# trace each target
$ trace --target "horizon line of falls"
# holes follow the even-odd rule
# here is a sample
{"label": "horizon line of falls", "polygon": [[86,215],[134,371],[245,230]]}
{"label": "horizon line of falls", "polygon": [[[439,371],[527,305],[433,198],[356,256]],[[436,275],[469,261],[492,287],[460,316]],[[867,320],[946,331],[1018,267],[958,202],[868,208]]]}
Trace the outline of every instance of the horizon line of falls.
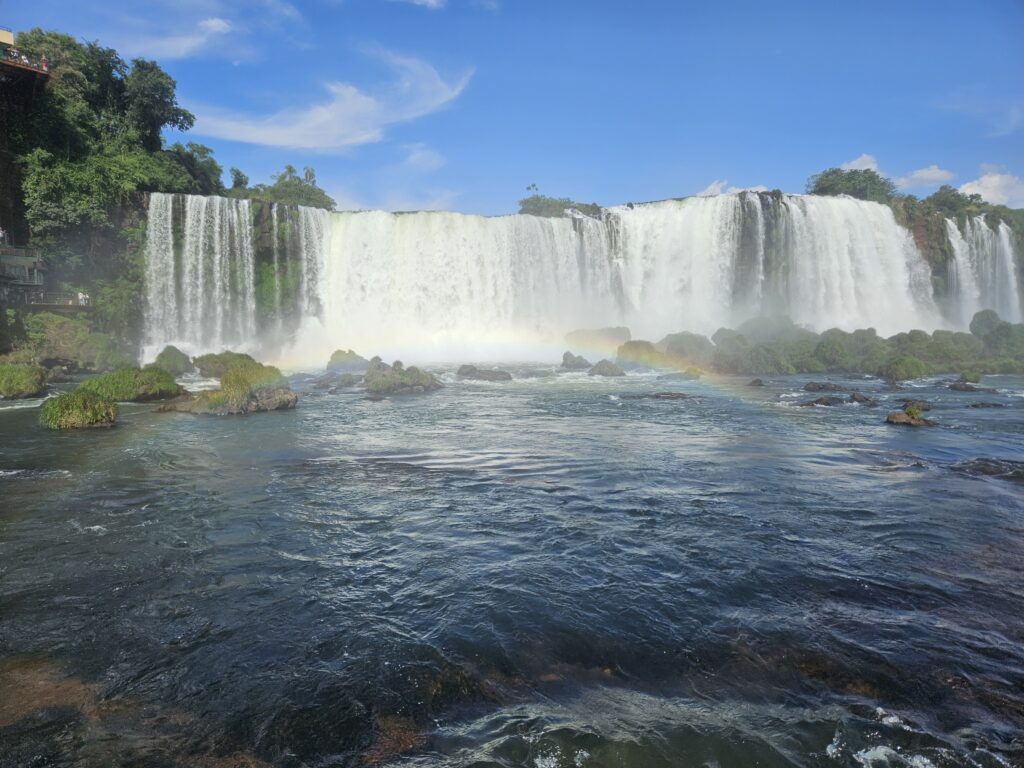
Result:
{"label": "horizon line of falls", "polygon": [[969,307],[994,308],[1020,321],[1020,290],[1011,231],[968,222],[967,234],[948,232],[956,261],[951,279],[957,304],[944,320],[933,294],[931,269],[887,206],[848,198],[743,192],[606,208],[599,219],[580,215],[552,218],[518,215],[486,217],[453,213],[328,212],[318,209],[209,197],[157,194],[150,197],[146,255],[148,351],[173,343],[192,353],[244,348],[319,364],[336,348],[353,348],[365,356],[405,349],[440,354],[439,350],[491,349],[495,345],[560,343],[570,329],[628,325],[636,338],[657,339],[682,329],[708,334],[758,316],[784,314],[813,329],[875,327],[883,336],[914,328],[965,327]]}

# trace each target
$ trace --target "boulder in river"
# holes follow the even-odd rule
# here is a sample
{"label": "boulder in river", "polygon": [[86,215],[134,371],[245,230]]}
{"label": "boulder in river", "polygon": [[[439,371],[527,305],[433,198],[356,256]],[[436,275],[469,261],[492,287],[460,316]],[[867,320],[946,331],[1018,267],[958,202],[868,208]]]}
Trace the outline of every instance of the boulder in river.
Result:
{"label": "boulder in river", "polygon": [[847,388],[832,382],[808,382],[803,386],[804,391],[811,392],[843,392]]}
{"label": "boulder in river", "polygon": [[588,375],[593,376],[617,377],[626,376],[625,371],[620,367],[607,359],[603,359],[588,370]]}
{"label": "boulder in river", "polygon": [[842,398],[833,396],[822,396],[812,401],[804,402],[799,404],[800,407],[825,406],[832,407],[842,405],[849,401]]}
{"label": "boulder in river", "polygon": [[949,384],[949,389],[960,392],[977,393],[995,393],[996,389],[980,387],[967,381],[959,380]]}
{"label": "boulder in river", "polygon": [[586,370],[592,367],[591,363],[583,357],[579,355],[574,355],[571,351],[567,351],[563,354],[562,363],[562,368],[569,370]]}
{"label": "boulder in river", "polygon": [[298,396],[287,386],[268,386],[254,388],[243,397],[233,397],[221,390],[210,390],[184,396],[164,403],[157,410],[161,412],[182,412],[215,416],[238,415],[292,409],[297,406]]}
{"label": "boulder in river", "polygon": [[465,379],[494,382],[498,382],[511,381],[513,377],[509,372],[493,369],[480,369],[473,365],[463,365],[458,368],[456,375],[460,378]]}
{"label": "boulder in river", "polygon": [[934,426],[936,422],[923,418],[916,412],[898,411],[888,414],[886,421],[888,424],[919,427],[920,426]]}
{"label": "boulder in river", "polygon": [[874,399],[855,391],[850,394],[849,399],[850,403],[856,403],[870,407],[876,407],[879,403]]}
{"label": "boulder in river", "polygon": [[752,387],[764,387],[765,383],[762,379],[756,378],[747,383],[747,386]]}
{"label": "boulder in river", "polygon": [[912,399],[904,399],[902,403],[904,410],[915,409],[918,411],[922,412],[931,411],[931,404],[922,400]]}
{"label": "boulder in river", "polygon": [[189,373],[195,370],[194,366],[190,358],[178,348],[168,344],[156,357],[154,361],[155,365],[167,371],[172,375],[176,377]]}
{"label": "boulder in river", "polygon": [[384,364],[378,356],[369,361],[369,366],[364,376],[364,382],[367,393],[373,396],[416,394],[426,393],[440,389],[443,385],[437,377],[414,366],[405,368],[401,361],[396,361],[391,365]]}
{"label": "boulder in river", "polygon": [[370,362],[352,350],[342,350],[338,349],[332,354],[327,366],[327,371],[338,373],[362,373],[368,369]]}

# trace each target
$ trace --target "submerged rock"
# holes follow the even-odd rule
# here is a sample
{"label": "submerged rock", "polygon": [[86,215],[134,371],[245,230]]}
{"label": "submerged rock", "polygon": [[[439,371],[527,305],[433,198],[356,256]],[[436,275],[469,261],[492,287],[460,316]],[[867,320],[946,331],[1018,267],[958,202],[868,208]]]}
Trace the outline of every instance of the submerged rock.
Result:
{"label": "submerged rock", "polygon": [[978,402],[967,405],[968,408],[1002,408],[1007,406],[1003,403],[989,402]]}
{"label": "submerged rock", "polygon": [[562,363],[562,368],[569,370],[585,370],[591,368],[592,364],[582,356],[574,355],[571,351],[567,351],[563,354]]}
{"label": "submerged rock", "polygon": [[886,421],[887,423],[895,425],[912,426],[933,426],[937,423],[906,411],[898,411],[888,414]]}
{"label": "submerged rock", "polygon": [[1024,481],[1024,462],[1000,459],[979,458],[971,460],[962,461],[952,465],[953,469],[970,475],[985,476],[1014,481]]}
{"label": "submerged rock", "polygon": [[804,391],[811,392],[843,392],[847,388],[832,382],[808,382],[803,386]]}
{"label": "submerged rock", "polygon": [[400,361],[396,361],[391,365],[384,364],[379,357],[374,357],[370,362],[364,377],[364,382],[367,393],[374,396],[414,394],[422,394],[440,389],[444,386],[437,377],[427,371],[423,371],[412,365],[406,369]]}
{"label": "submerged rock", "polygon": [[996,389],[980,387],[966,381],[960,380],[950,384],[949,389],[960,392],[980,393],[995,393]]}
{"label": "submerged rock", "polygon": [[362,373],[368,369],[370,362],[352,350],[342,350],[338,349],[333,353],[326,367],[328,372],[343,373],[341,372],[354,373]]}
{"label": "submerged rock", "polygon": [[747,386],[752,387],[764,387],[765,383],[762,379],[756,378],[747,383]]}
{"label": "submerged rock", "polygon": [[506,371],[491,369],[480,369],[473,365],[462,365],[458,369],[456,374],[459,378],[491,382],[510,381],[513,379],[512,375]]}
{"label": "submerged rock", "polygon": [[626,394],[618,396],[623,400],[640,400],[644,399],[665,400],[678,400],[689,399],[695,396],[686,393],[678,392],[656,392],[652,393]]}
{"label": "submerged rock", "polygon": [[799,404],[799,407],[826,406],[829,407],[839,406],[849,402],[843,398],[832,396],[822,396],[812,401],[804,402]]}
{"label": "submerged rock", "polygon": [[858,392],[852,392],[849,397],[849,402],[861,404],[870,407],[876,407],[878,404],[877,400],[869,397]]}
{"label": "submerged rock", "polygon": [[603,359],[588,370],[588,375],[593,376],[617,377],[626,376],[625,371],[617,365],[606,359]]}

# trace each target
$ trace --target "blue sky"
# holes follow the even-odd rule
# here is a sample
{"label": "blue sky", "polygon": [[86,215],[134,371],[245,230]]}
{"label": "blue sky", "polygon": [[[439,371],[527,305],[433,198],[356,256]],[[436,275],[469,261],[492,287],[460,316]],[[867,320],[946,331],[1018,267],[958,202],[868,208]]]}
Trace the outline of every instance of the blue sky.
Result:
{"label": "blue sky", "polygon": [[726,2],[502,0],[107,0],[0,0],[0,23],[18,30],[40,25],[117,48],[124,56],[155,58],[178,80],[179,100],[198,117],[187,139],[210,145],[224,167],[239,166],[257,183],[287,164],[315,167],[320,184],[345,208],[378,207],[397,210],[441,208],[488,214],[511,212],[531,182],[547,194],[610,204],[759,186],[802,192],[807,176],[829,166],[873,167],[898,181],[903,190],[924,196],[943,182],[1024,208],[1024,2],[995,0],[973,6],[939,0],[892,2]]}

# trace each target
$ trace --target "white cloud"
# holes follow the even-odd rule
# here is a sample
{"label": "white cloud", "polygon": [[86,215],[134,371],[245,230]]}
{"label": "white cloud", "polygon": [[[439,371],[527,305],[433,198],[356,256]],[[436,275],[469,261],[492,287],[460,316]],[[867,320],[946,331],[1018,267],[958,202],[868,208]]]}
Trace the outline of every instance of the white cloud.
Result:
{"label": "white cloud", "polygon": [[878,165],[876,157],[870,154],[864,153],[858,157],[841,165],[840,168],[844,170],[867,170],[878,171]]}
{"label": "white cloud", "polygon": [[358,145],[380,141],[387,127],[412,120],[439,110],[459,96],[469,82],[472,70],[455,80],[447,81],[429,64],[418,59],[383,51],[377,54],[386,61],[396,74],[395,82],[372,93],[349,83],[336,82],[325,84],[330,97],[325,101],[302,108],[286,108],[268,115],[256,115],[226,112],[211,108],[193,108],[198,117],[193,131],[197,134],[267,146],[335,151]]}
{"label": "white cloud", "polygon": [[702,191],[698,192],[696,196],[713,196],[723,194],[732,194],[744,191],[760,192],[769,190],[763,185],[757,185],[749,187],[744,187],[728,186],[728,179],[714,180]]}
{"label": "white cloud", "polygon": [[231,23],[221,17],[211,17],[200,20],[192,30],[183,33],[154,36],[135,37],[126,48],[129,55],[142,55],[159,59],[177,59],[186,58],[197,54],[217,43],[232,29]]}
{"label": "white cloud", "polygon": [[965,183],[958,188],[960,192],[966,194],[978,194],[989,203],[1006,205],[1012,208],[1024,208],[1024,179],[1007,173],[1001,173],[993,169],[991,165],[982,166],[983,173],[978,179]]}
{"label": "white cloud", "polygon": [[933,164],[927,167],[915,170],[905,176],[894,179],[894,184],[901,189],[911,189],[938,185],[953,179],[955,174],[950,171],[940,168]]}
{"label": "white cloud", "polygon": [[428,8],[434,10],[442,9],[446,4],[446,0],[391,0],[398,2],[403,2]]}
{"label": "white cloud", "polygon": [[428,173],[439,169],[445,164],[446,160],[444,156],[421,143],[417,143],[406,147],[408,152],[402,163],[404,168],[420,173]]}

